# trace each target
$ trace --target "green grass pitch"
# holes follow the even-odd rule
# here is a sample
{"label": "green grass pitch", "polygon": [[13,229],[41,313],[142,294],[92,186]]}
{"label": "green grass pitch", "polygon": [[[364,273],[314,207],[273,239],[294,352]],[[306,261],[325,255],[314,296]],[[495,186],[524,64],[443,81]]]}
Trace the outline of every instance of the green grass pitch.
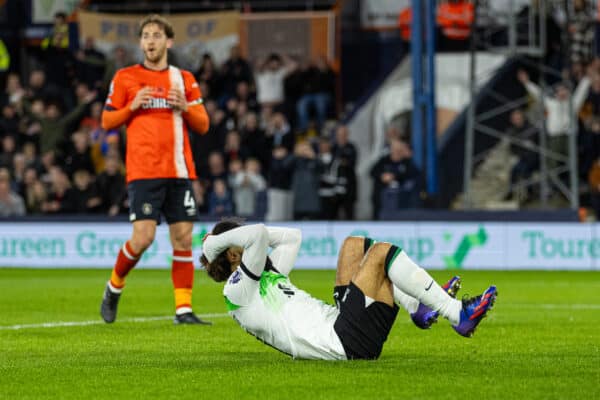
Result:
{"label": "green grass pitch", "polygon": [[[194,298],[196,313],[212,315],[213,326],[172,326],[173,302],[169,271],[136,270],[131,275],[121,301],[118,320],[112,325],[100,323],[99,302],[109,270],[36,270],[0,269],[0,399],[89,399],[93,398],[162,399],[304,399],[596,399],[600,398],[600,272],[529,272],[461,271],[464,293],[476,294],[493,282],[499,287],[499,297],[489,317],[485,319],[472,339],[459,337],[445,320],[426,332],[414,327],[405,313],[401,312],[378,361],[328,362],[293,360],[256,340],[241,329],[226,315],[220,285],[209,281],[203,272],[197,271]],[[297,286],[327,301],[331,298],[334,271],[296,271],[290,276]],[[67,326],[40,326],[40,323],[89,322]],[[432,274],[441,282],[451,275],[449,271],[437,271]]]}

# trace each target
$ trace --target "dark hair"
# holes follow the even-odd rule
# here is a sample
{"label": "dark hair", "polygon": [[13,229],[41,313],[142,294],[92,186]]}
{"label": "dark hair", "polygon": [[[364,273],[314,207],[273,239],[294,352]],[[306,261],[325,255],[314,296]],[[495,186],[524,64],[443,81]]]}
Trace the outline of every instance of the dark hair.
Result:
{"label": "dark hair", "polygon": [[[210,277],[217,282],[224,282],[231,274],[231,265],[227,258],[226,250],[221,253],[210,263],[204,254],[200,257],[200,261]],[[242,225],[241,220],[234,218],[229,218],[221,221],[214,226],[211,234],[216,235],[238,227]]]}
{"label": "dark hair", "polygon": [[159,26],[166,34],[167,38],[172,39],[174,38],[174,31],[172,26],[170,22],[165,18],[157,14],[152,14],[147,16],[140,22],[139,27],[138,35],[141,39],[142,32],[146,25],[155,24]]}

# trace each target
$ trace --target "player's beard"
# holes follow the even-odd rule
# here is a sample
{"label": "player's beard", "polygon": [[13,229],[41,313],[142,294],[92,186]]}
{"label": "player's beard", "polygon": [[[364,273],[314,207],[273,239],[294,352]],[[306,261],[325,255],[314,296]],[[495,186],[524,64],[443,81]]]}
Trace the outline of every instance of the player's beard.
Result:
{"label": "player's beard", "polygon": [[166,47],[164,48],[154,48],[153,52],[152,53],[147,50],[144,53],[146,60],[150,62],[151,63],[155,64],[161,61],[164,56],[166,52]]}

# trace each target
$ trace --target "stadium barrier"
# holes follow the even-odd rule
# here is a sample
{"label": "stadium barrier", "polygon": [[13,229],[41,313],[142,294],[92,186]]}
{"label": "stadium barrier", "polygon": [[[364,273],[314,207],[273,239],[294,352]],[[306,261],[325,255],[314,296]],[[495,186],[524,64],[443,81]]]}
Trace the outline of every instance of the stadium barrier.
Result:
{"label": "stadium barrier", "polygon": [[[303,234],[303,241],[297,261],[297,269],[335,269],[338,251],[345,237],[352,235],[365,235],[380,241],[389,241],[403,248],[416,262],[429,269],[516,269],[600,270],[600,224],[540,222],[358,222],[296,222],[273,224],[300,228]],[[0,267],[69,268],[111,268],[120,248],[131,232],[131,224],[124,222],[6,222],[0,224]],[[144,255],[140,263],[141,268],[170,268],[171,252],[167,225],[158,226],[155,242]],[[204,234],[212,228],[213,222],[198,222],[195,227],[193,235],[194,259],[197,266]]]}

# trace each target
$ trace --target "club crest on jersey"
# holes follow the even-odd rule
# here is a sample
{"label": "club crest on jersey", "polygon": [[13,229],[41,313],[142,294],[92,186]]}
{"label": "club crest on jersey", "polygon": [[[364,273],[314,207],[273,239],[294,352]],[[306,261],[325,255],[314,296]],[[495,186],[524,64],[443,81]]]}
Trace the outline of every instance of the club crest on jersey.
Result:
{"label": "club crest on jersey", "polygon": [[238,283],[241,279],[241,272],[238,270],[236,270],[231,276],[229,279],[228,283],[230,284],[234,284]]}

